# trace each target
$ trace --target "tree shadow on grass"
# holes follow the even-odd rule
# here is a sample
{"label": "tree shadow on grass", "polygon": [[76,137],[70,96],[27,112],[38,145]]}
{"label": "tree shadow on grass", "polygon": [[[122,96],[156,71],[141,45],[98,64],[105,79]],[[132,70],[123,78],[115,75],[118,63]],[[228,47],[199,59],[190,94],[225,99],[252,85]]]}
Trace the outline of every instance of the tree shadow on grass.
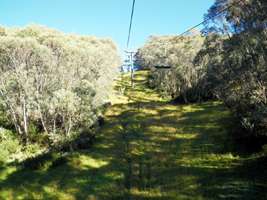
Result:
{"label": "tree shadow on grass", "polygon": [[93,200],[100,199],[164,200],[199,199],[232,199],[236,200],[251,199],[260,200],[266,199],[267,185],[266,158],[253,158],[249,159],[233,147],[232,139],[230,135],[233,121],[228,111],[219,102],[209,102],[201,104],[185,105],[173,105],[150,96],[142,91],[144,80],[139,79],[134,90],[129,88],[128,94],[133,100],[125,104],[114,105],[105,115],[105,124],[101,129],[91,149],[77,152],[69,156],[66,163],[60,164],[42,171],[18,170],[9,174],[0,181],[0,198],[7,199],[85,199]]}
{"label": "tree shadow on grass", "polygon": [[1,197],[8,199],[118,199],[224,199],[265,199],[267,190],[266,179],[265,159],[254,159],[242,162],[242,158],[233,156],[234,152],[226,144],[230,139],[225,138],[230,127],[223,122],[229,122],[229,116],[224,108],[220,105],[212,102],[204,105],[182,106],[176,106],[161,102],[140,102],[124,105],[117,105],[113,107],[116,114],[107,115],[107,121],[91,150],[81,151],[68,157],[68,162],[58,166],[43,171],[19,170],[10,174],[0,184]]}

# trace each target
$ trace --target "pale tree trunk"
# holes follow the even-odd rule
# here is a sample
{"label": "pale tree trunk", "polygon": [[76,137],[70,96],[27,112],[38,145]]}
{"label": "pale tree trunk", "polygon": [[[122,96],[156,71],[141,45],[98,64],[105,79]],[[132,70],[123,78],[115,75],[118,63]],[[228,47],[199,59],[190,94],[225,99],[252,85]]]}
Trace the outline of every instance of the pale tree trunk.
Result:
{"label": "pale tree trunk", "polygon": [[47,135],[49,133],[44,119],[42,111],[40,107],[39,101],[38,103],[38,108],[40,116],[40,118],[42,125],[43,129]]}
{"label": "pale tree trunk", "polygon": [[[23,136],[23,132],[20,125],[19,118],[18,119],[17,114],[15,110],[12,105],[11,101],[8,97],[8,95],[4,94],[3,90],[0,90],[0,93],[8,109],[9,114],[12,122],[15,127],[16,131],[21,137]],[[2,87],[5,88],[5,86],[2,81],[1,84],[2,82]]]}
{"label": "pale tree trunk", "polygon": [[[70,135],[72,127],[72,121],[71,117],[69,117],[68,124],[67,133],[67,137],[71,138],[70,137]],[[71,141],[69,147],[70,147],[70,151],[73,151],[73,147]]]}
{"label": "pale tree trunk", "polygon": [[48,134],[48,129],[47,128],[42,114],[40,110],[40,117],[43,128],[46,134]]}
{"label": "pale tree trunk", "polygon": [[71,116],[68,121],[68,124],[67,135],[69,138],[70,134],[72,127],[72,121]]}
{"label": "pale tree trunk", "polygon": [[23,99],[23,125],[24,131],[23,131],[24,133],[24,137],[26,145],[28,142],[28,114],[26,106],[26,101],[24,96]]}
{"label": "pale tree trunk", "polygon": [[43,129],[47,135],[49,133],[48,130],[45,120],[43,116],[42,110],[41,108],[39,98],[40,100],[40,91],[43,91],[43,84],[40,77],[36,74],[35,79],[36,83],[35,88],[36,86],[36,99],[38,110],[40,115],[40,119],[42,124]]}
{"label": "pale tree trunk", "polygon": [[56,114],[53,120],[53,134],[57,133],[56,132]]}

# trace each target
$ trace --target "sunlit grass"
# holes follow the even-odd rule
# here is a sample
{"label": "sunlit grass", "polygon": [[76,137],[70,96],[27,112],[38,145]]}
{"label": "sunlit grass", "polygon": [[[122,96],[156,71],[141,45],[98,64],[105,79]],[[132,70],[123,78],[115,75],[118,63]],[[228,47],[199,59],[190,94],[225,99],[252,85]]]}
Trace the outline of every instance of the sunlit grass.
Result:
{"label": "sunlit grass", "polygon": [[211,168],[230,168],[235,167],[235,165],[241,164],[240,161],[240,157],[238,156],[234,156],[230,153],[226,153],[228,154],[204,154],[200,156],[191,156],[183,157],[177,160],[177,164],[184,167],[192,167]]}
{"label": "sunlit grass", "polygon": [[8,176],[9,175],[16,171],[16,167],[8,167],[1,170],[0,168],[0,181],[3,180],[5,180]]}
{"label": "sunlit grass", "polygon": [[100,159],[96,159],[86,155],[78,155],[80,156],[76,156],[71,159],[70,158],[70,163],[73,168],[82,169],[87,170],[85,169],[92,168],[100,168],[108,164],[108,162]]}

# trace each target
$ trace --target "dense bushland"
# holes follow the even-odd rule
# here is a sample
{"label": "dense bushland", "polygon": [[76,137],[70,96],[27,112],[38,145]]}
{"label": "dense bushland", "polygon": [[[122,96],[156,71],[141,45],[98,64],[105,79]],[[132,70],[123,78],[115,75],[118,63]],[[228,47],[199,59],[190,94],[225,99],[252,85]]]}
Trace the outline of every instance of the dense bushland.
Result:
{"label": "dense bushland", "polygon": [[[164,94],[170,95],[174,98],[187,102],[192,102],[198,100],[205,100],[211,98],[216,98],[223,101],[237,116],[241,124],[250,134],[255,136],[267,135],[267,59],[267,2],[263,0],[249,0],[245,1],[231,0],[217,0],[208,12],[205,18],[211,18],[205,25],[201,35],[191,34],[181,37],[168,37],[164,36],[150,39],[146,45],[138,50],[136,57],[138,64],[151,70],[150,85],[157,88]],[[155,66],[170,65],[172,69],[156,69]],[[226,8],[226,11],[218,17],[212,18],[217,12]]]}
{"label": "dense bushland", "polygon": [[117,68],[120,64],[120,59],[116,47],[112,41],[108,39],[100,39],[88,36],[69,35],[43,27],[37,26],[29,26],[25,28],[0,28],[0,102],[3,113],[12,124],[20,140],[25,144],[32,142],[36,142],[41,143],[46,146],[52,146],[69,139],[81,132],[88,130],[97,120],[104,105],[108,102],[108,98],[111,93],[112,83],[117,73]]}
{"label": "dense bushland", "polygon": [[[267,2],[263,0],[237,1],[225,1],[216,1],[209,11],[206,17],[213,16],[216,11],[232,4],[233,6],[219,18],[214,21],[207,24],[203,32],[209,35],[201,53],[202,61],[205,56],[208,61],[206,64],[207,68],[207,79],[212,88],[225,103],[239,118],[242,125],[251,133],[258,135],[267,135],[267,100],[266,102],[267,94],[266,88],[267,86],[267,62],[266,58],[267,52]],[[222,39],[221,35],[227,36]],[[213,48],[215,44],[216,49]]]}
{"label": "dense bushland", "polygon": [[[203,88],[199,83],[203,76],[203,65],[194,65],[194,59],[201,48],[203,43],[204,39],[200,34],[197,33],[192,35],[183,37],[173,36],[165,36],[151,37],[150,39],[144,47],[139,49],[136,55],[136,59],[137,65],[143,66],[151,70],[151,73],[149,82],[150,86],[156,88],[160,91],[163,96],[170,96],[173,98],[181,98],[185,102],[199,99],[201,94],[204,96],[202,88]],[[172,67],[169,69],[164,67]],[[157,69],[158,66],[161,69]]]}

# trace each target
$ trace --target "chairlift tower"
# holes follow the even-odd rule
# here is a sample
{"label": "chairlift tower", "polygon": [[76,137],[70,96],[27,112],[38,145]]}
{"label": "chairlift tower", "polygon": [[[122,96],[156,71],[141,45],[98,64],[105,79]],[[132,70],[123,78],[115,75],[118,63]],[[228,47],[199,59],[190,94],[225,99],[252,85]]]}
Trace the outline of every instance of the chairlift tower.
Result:
{"label": "chairlift tower", "polygon": [[134,54],[137,52],[133,51],[129,51],[125,50],[125,52],[128,58],[130,66],[131,78],[131,87],[134,87]]}

